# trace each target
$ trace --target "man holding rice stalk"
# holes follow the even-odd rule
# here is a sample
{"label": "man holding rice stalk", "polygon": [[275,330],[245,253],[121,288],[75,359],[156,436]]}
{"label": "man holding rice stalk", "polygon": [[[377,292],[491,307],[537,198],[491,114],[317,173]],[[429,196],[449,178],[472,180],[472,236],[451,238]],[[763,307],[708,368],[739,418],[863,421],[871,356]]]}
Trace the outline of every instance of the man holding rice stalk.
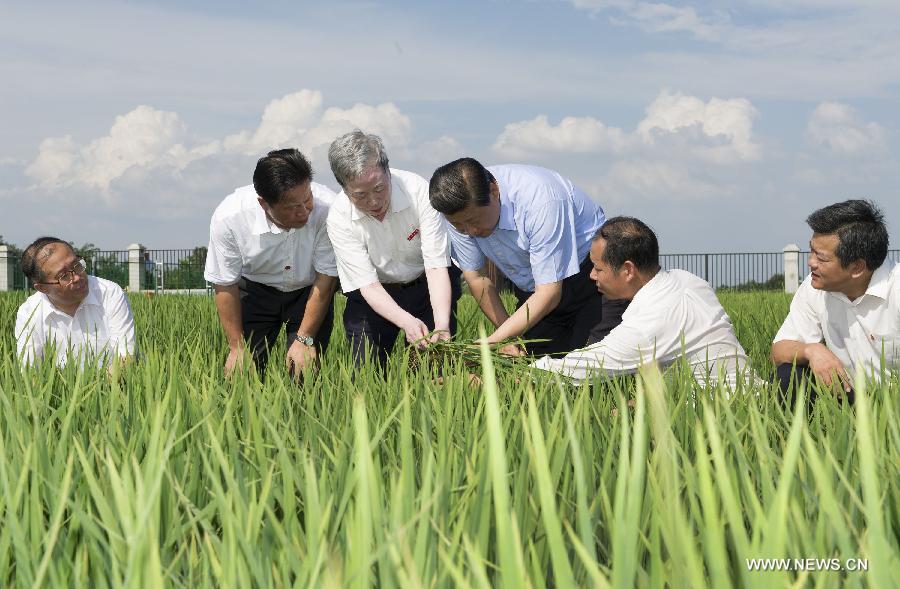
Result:
{"label": "man holding rice stalk", "polygon": [[[527,341],[524,346],[529,353],[537,355],[564,353],[602,339],[618,324],[628,303],[597,295],[588,279],[591,267],[588,255],[592,237],[605,220],[604,211],[570,181],[553,171],[535,166],[513,165],[484,166],[474,158],[462,158],[444,165],[435,171],[430,182],[431,205],[448,219],[453,258],[458,262],[472,294],[496,329],[487,339],[488,343],[498,343],[523,336]],[[501,302],[497,287],[488,276],[486,261],[491,260],[515,285],[518,309],[510,316]],[[518,356],[522,351],[514,345],[506,345],[501,352]]]}
{"label": "man holding rice stalk", "polygon": [[312,182],[313,172],[308,160],[296,149],[283,149],[270,152],[258,161],[253,176],[253,184],[238,189],[222,201],[213,214],[210,226],[210,239],[204,275],[214,286],[216,308],[229,345],[225,368],[226,376],[241,365],[246,344],[259,371],[265,369],[269,352],[285,323],[288,332],[287,369],[298,373],[314,366],[317,359],[327,349],[333,322],[333,296],[336,285],[335,260],[325,225],[329,206],[335,194],[325,186]]}
{"label": "man holding rice stalk", "polygon": [[[777,380],[783,396],[813,375],[817,382],[853,402],[852,377],[859,370],[880,379],[882,367],[888,371],[897,370],[900,365],[900,267],[886,259],[889,243],[888,233],[882,213],[874,203],[863,200],[848,200],[816,210],[805,220],[813,232],[808,263],[810,272],[794,296],[789,313],[774,339],[770,355],[777,367]],[[812,387],[809,391],[810,404],[816,399],[816,391]]]}
{"label": "man holding rice stalk", "polygon": [[335,253],[341,286],[348,299],[343,319],[355,363],[358,367],[373,352],[380,365],[384,364],[402,329],[407,343],[423,346],[430,340],[448,339],[456,330],[455,306],[460,294],[458,273],[448,269],[451,265],[447,230],[440,216],[429,204],[427,180],[413,173],[390,168],[387,154],[379,137],[356,130],[335,139],[329,150],[330,166],[341,189],[328,215],[328,230]]}
{"label": "man holding rice stalk", "polygon": [[15,328],[18,356],[24,365],[38,364],[50,347],[55,347],[56,364],[63,367],[70,358],[78,358],[82,365],[96,361],[101,365],[111,365],[116,356],[126,361],[134,356],[136,347],[134,319],[128,300],[122,288],[114,282],[88,275],[84,260],[78,256],[69,243],[54,237],[41,237],[27,247],[22,254],[22,270],[36,290],[18,309]]}
{"label": "man holding rice stalk", "polygon": [[655,361],[664,367],[683,357],[690,364],[695,380],[704,384],[717,382],[721,377],[729,387],[735,388],[739,373],[749,369],[749,361],[734,332],[732,324],[710,285],[699,277],[682,270],[662,270],[660,266],[658,240],[653,230],[640,220],[629,217],[615,217],[607,221],[595,235],[590,251],[592,270],[590,276],[599,292],[610,298],[631,301],[620,322],[603,340],[558,358],[543,357],[532,366],[562,374],[577,384],[601,375],[634,374],[642,364]]}

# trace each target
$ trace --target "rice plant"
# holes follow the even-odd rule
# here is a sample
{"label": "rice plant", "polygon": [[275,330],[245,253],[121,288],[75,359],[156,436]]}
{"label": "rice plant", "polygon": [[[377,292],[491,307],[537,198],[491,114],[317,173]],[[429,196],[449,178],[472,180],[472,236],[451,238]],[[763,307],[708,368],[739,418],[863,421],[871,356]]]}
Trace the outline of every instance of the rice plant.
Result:
{"label": "rice plant", "polygon": [[[780,405],[772,386],[745,383],[737,395],[696,384],[683,366],[575,387],[469,344],[485,326],[471,297],[461,300],[461,337],[423,359],[398,346],[385,370],[354,370],[339,321],[318,376],[296,383],[274,361],[265,375],[249,370],[225,380],[221,366],[227,349],[210,298],[132,295],[143,360],[110,376],[103,370],[58,369],[49,364],[23,371],[16,362],[12,322],[24,293],[0,295],[0,586],[340,587],[748,586],[899,587],[900,433],[897,375],[881,383],[860,380],[854,408],[823,396],[809,416],[802,401],[792,410]],[[721,297],[759,377],[769,378],[768,347],[790,301],[778,293],[731,293]],[[822,560],[806,568],[763,572],[748,561],[762,558]],[[480,385],[469,383],[471,370],[481,377]],[[858,558],[869,570],[853,571]]]}

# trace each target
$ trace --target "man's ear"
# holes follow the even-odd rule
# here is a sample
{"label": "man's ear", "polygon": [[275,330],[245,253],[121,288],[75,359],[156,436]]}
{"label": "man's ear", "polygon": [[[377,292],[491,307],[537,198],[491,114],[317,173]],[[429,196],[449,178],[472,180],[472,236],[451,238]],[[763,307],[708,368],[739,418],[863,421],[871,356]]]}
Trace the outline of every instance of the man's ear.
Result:
{"label": "man's ear", "polygon": [[264,211],[268,212],[268,205],[265,200],[261,197],[257,197],[259,205],[263,208]]}
{"label": "man's ear", "polygon": [[41,284],[34,284],[33,286],[36,291],[46,294],[48,289],[47,285]]}
{"label": "man's ear", "polygon": [[635,265],[631,260],[627,260],[621,265],[620,271],[625,272],[625,277],[627,281],[631,281],[637,278],[637,270]]}
{"label": "man's ear", "polygon": [[853,278],[858,278],[867,272],[867,267],[866,262],[862,259],[857,259],[850,263],[848,268]]}

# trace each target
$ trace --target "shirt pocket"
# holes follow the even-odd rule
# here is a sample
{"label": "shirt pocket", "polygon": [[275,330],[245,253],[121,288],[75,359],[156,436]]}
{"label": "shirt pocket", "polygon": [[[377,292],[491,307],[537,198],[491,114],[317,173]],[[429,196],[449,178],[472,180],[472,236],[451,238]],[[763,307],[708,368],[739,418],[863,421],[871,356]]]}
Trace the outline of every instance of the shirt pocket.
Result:
{"label": "shirt pocket", "polygon": [[396,237],[396,245],[395,249],[398,259],[408,264],[421,264],[422,256],[421,251],[422,245],[421,230],[418,224],[413,224],[405,227],[401,234]]}

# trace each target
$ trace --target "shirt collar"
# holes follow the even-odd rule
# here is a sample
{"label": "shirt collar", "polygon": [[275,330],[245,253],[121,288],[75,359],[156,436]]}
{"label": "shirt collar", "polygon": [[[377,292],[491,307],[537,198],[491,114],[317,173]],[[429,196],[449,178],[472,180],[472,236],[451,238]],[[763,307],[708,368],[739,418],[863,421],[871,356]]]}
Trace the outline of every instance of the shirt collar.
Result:
{"label": "shirt collar", "polygon": [[[396,180],[396,176],[392,172],[391,177],[391,200],[389,209],[389,213],[396,213],[411,207],[411,201],[409,196],[402,187]],[[360,211],[352,202],[346,194],[342,191],[350,206],[351,221],[358,221],[365,218],[371,218],[370,216]]]}
{"label": "shirt collar", "polygon": [[852,301],[842,292],[832,291],[827,291],[826,295],[834,298],[848,305],[856,305],[867,296],[873,296],[882,300],[887,300],[890,290],[890,276],[894,263],[889,260],[885,260],[883,264],[873,272],[866,290],[863,295]]}
{"label": "shirt collar", "polygon": [[864,295],[870,295],[885,300],[887,299],[890,291],[890,277],[894,264],[889,260],[885,260],[880,267],[874,271]]}
{"label": "shirt collar", "polygon": [[[99,285],[96,278],[92,276],[87,276],[89,287],[89,292],[76,310],[76,313],[86,306],[102,306],[102,302],[99,294]],[[56,315],[62,316],[68,318],[72,317],[56,307],[45,293],[40,294],[45,305],[42,305],[43,313],[42,321],[47,322],[51,316]]]}
{"label": "shirt collar", "polygon": [[514,207],[513,207],[508,194],[505,188],[495,176],[499,192],[500,208],[500,213],[497,228],[505,230],[516,230],[515,222]]}
{"label": "shirt collar", "polygon": [[279,234],[291,231],[282,229],[270,221],[261,205],[257,205],[254,210],[253,217],[252,231],[254,235],[261,235],[265,233]]}

